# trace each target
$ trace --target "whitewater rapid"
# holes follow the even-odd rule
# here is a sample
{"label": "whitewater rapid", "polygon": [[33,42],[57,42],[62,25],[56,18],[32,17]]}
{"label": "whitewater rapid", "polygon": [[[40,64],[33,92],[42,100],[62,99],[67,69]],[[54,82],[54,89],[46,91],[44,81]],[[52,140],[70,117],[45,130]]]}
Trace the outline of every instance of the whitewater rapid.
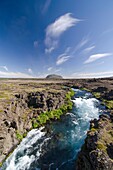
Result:
{"label": "whitewater rapid", "polygon": [[89,128],[89,124],[90,120],[96,118],[98,119],[100,113],[104,113],[105,109],[105,107],[101,105],[99,101],[96,99],[89,93],[85,91],[77,90],[74,89],[75,93],[75,96],[73,100],[72,100],[74,104],[72,111],[63,116],[62,117],[60,121],[53,122],[51,125],[48,125],[39,129],[34,129],[29,132],[25,139],[24,138],[18,147],[17,147],[11,155],[5,162],[2,167],[1,170],[37,170],[44,169],[44,168],[48,170],[73,170],[75,165],[75,162],[77,154],[81,147],[84,142],[87,132]]}

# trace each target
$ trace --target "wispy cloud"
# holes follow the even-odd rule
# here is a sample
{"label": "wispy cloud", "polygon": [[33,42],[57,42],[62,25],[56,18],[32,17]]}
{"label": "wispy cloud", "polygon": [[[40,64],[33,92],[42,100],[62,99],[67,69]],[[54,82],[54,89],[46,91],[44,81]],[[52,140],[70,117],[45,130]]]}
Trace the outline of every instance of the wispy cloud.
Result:
{"label": "wispy cloud", "polygon": [[61,71],[63,69],[60,68],[58,69],[56,69],[55,72],[56,73]]}
{"label": "wispy cloud", "polygon": [[7,66],[0,66],[0,68],[2,68],[6,70],[7,72],[8,70]]}
{"label": "wispy cloud", "polygon": [[[46,50],[47,53],[47,49],[49,53],[50,52],[53,51],[57,46],[59,41],[59,37],[67,30],[73,26],[75,26],[80,20],[71,16],[73,15],[70,13],[65,13],[67,14],[60,16],[57,20],[56,18],[55,22],[49,25],[46,30],[46,36],[45,40]],[[52,49],[53,50],[50,50],[48,49]]]}
{"label": "wispy cloud", "polygon": [[42,10],[42,14],[45,14],[47,11],[51,3],[51,0],[46,0],[46,1]]}
{"label": "wispy cloud", "polygon": [[[71,58],[73,58],[76,52],[82,47],[86,45],[89,41],[89,36],[85,36],[87,37],[83,37],[83,38],[76,47],[72,48],[73,47],[67,47],[65,51],[63,52],[65,53],[60,54],[57,59],[56,64],[56,65],[60,65],[67,61]],[[92,46],[86,49],[88,51],[89,49],[89,51],[95,47],[96,46]]]}
{"label": "wispy cloud", "polygon": [[84,49],[85,54],[86,53],[88,53],[92,51],[95,47],[96,46],[91,46]]}
{"label": "wispy cloud", "polygon": [[89,39],[90,38],[83,38],[79,44],[78,43],[78,48],[80,48],[84,46],[84,45],[88,43]]}
{"label": "wispy cloud", "polygon": [[102,32],[101,36],[105,35],[106,34],[111,33],[113,30],[113,28],[109,28],[111,29],[108,29]]}
{"label": "wispy cloud", "polygon": [[65,51],[63,52],[65,53],[60,54],[57,58],[56,65],[60,65],[67,61],[72,57],[71,54],[70,49],[71,51],[71,47],[67,47]]}
{"label": "wispy cloud", "polygon": [[50,67],[46,70],[50,71],[54,68],[52,67]]}
{"label": "wispy cloud", "polygon": [[32,78],[34,77],[27,74],[20,72],[6,72],[0,71],[0,77],[5,78]]}
{"label": "wispy cloud", "polygon": [[90,39],[88,34],[87,36],[83,37],[81,41],[77,44],[73,50],[72,49],[71,55],[73,55],[79,50],[86,45],[89,41]]}
{"label": "wispy cloud", "polygon": [[71,49],[71,47],[67,47],[65,51],[65,53],[69,53]]}
{"label": "wispy cloud", "polygon": [[53,67],[49,67],[48,66],[47,71],[51,73],[51,74],[59,72],[63,69],[61,68]]}
{"label": "wispy cloud", "polygon": [[90,56],[84,63],[85,64],[87,64],[95,61],[101,58],[103,58],[113,55],[110,53],[106,53],[100,54],[102,53],[98,54],[95,54]]}
{"label": "wispy cloud", "polygon": [[51,53],[54,49],[54,47],[49,48],[47,49],[46,47],[45,51],[46,55],[47,53]]}
{"label": "wispy cloud", "polygon": [[96,78],[109,77],[113,76],[113,71],[109,71],[107,72],[99,72],[89,73],[91,72],[87,73],[77,73],[77,72],[72,74],[71,78]]}
{"label": "wispy cloud", "polygon": [[62,54],[59,56],[58,57],[56,63],[56,65],[60,65],[67,61],[72,57],[68,55],[67,56],[64,52],[64,54]]}

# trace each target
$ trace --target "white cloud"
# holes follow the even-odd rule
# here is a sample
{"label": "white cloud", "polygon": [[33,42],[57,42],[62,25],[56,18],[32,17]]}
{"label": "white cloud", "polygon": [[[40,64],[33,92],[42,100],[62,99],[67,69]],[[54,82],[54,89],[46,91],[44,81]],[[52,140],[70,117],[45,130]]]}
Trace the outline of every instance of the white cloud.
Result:
{"label": "white cloud", "polygon": [[64,53],[65,54],[60,54],[62,55],[58,56],[56,63],[56,65],[60,65],[67,61],[72,57],[68,55]]}
{"label": "white cloud", "polygon": [[113,71],[110,71],[106,72],[102,72],[88,73],[77,73],[77,72],[72,74],[71,78],[97,78],[108,77],[112,77],[113,75]]}
{"label": "white cloud", "polygon": [[95,47],[96,46],[91,46],[89,47],[84,49],[84,52],[87,53],[91,52]]}
{"label": "white cloud", "polygon": [[54,47],[52,47],[48,49],[46,47],[45,51],[46,55],[48,53],[51,53],[54,49]]}
{"label": "white cloud", "polygon": [[60,68],[58,69],[56,69],[55,72],[56,73],[61,71],[63,69]]}
{"label": "white cloud", "polygon": [[51,0],[46,0],[46,1],[42,10],[43,15],[44,14],[44,12],[45,14],[48,9],[51,3]]}
{"label": "white cloud", "polygon": [[28,71],[31,75],[33,72],[31,68],[29,68]]}
{"label": "white cloud", "polygon": [[33,77],[27,74],[20,72],[6,72],[0,71],[0,77],[5,78],[33,78]]}
{"label": "white cloud", "polygon": [[79,44],[78,43],[78,48],[80,48],[84,46],[84,45],[88,43],[89,39],[87,38],[83,38]]}
{"label": "white cloud", "polygon": [[95,54],[90,56],[84,63],[85,64],[87,64],[95,61],[101,58],[108,57],[106,56],[111,56],[113,54],[109,53],[102,53],[104,54],[99,53],[101,54]]}
{"label": "white cloud", "polygon": [[50,67],[46,70],[50,71],[54,68],[52,67]]}
{"label": "white cloud", "polygon": [[7,66],[0,66],[0,68],[2,68],[6,70],[7,72],[8,70]]}
{"label": "white cloud", "polygon": [[72,55],[74,55],[76,52],[77,51],[87,44],[89,41],[89,36],[84,36],[86,37],[83,37],[81,41],[76,45],[71,54]]}
{"label": "white cloud", "polygon": [[37,48],[38,46],[38,41],[34,41],[34,47]]}
{"label": "white cloud", "polygon": [[[71,27],[76,25],[80,20],[76,18],[72,17],[71,13],[66,13],[65,15],[61,16],[57,19],[56,19],[54,23],[50,24],[46,29],[46,33],[45,44],[47,48],[46,50],[52,49],[52,50],[56,48],[58,44],[59,37],[67,30]],[[51,50],[50,51],[51,53]]]}
{"label": "white cloud", "polygon": [[65,53],[69,53],[71,49],[71,47],[67,47],[65,51]]}

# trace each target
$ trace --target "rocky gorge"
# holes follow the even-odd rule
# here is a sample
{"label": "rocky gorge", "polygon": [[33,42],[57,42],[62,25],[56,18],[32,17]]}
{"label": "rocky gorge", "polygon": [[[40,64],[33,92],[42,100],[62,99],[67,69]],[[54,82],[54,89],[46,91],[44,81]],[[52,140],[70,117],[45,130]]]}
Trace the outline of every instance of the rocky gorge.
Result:
{"label": "rocky gorge", "polygon": [[[113,87],[113,79],[86,79],[84,80],[65,80],[49,81],[45,80],[37,82],[25,81],[25,80],[20,83],[19,81],[11,81],[7,82],[6,80],[0,83],[1,91],[1,97],[0,114],[1,114],[0,119],[1,126],[0,133],[0,161],[2,162],[9,154],[13,150],[32,128],[36,128],[40,126],[42,121],[46,123],[49,122],[41,119],[43,118],[37,120],[38,115],[42,115],[43,111],[48,114],[53,110],[57,110],[66,104],[66,95],[69,91],[70,88],[65,87],[73,87],[89,91],[98,99],[101,100],[102,104],[106,105],[106,109],[109,114],[100,115],[99,119],[91,120],[90,125],[90,129],[87,133],[87,136],[83,145],[80,152],[79,152],[76,160],[76,164],[75,169],[80,170],[84,169],[87,170],[102,170],[113,169],[113,114],[112,116],[113,110],[113,102],[112,104],[113,95],[112,91]],[[58,114],[55,119],[59,118]]]}

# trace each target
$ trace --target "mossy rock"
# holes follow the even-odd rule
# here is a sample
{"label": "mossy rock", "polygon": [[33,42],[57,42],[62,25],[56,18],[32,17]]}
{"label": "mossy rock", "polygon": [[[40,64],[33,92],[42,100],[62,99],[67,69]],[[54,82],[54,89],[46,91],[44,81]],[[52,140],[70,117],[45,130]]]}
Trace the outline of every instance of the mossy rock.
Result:
{"label": "mossy rock", "polygon": [[105,152],[108,152],[106,150],[107,148],[102,142],[98,141],[97,144],[97,148]]}
{"label": "mossy rock", "polygon": [[93,94],[98,100],[101,96],[102,95],[98,92],[93,92]]}

